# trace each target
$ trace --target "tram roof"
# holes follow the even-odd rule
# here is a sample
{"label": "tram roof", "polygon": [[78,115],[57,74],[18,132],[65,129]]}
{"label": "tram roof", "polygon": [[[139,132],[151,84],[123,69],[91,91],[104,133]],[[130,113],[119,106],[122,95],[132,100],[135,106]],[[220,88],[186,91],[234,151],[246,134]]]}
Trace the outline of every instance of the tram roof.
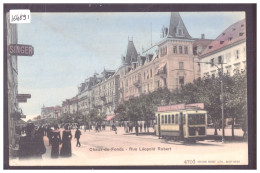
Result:
{"label": "tram roof", "polygon": [[157,111],[159,112],[172,111],[184,110],[193,109],[193,110],[196,109],[204,109],[204,103],[195,103],[191,104],[178,104],[174,105],[162,106],[158,107]]}

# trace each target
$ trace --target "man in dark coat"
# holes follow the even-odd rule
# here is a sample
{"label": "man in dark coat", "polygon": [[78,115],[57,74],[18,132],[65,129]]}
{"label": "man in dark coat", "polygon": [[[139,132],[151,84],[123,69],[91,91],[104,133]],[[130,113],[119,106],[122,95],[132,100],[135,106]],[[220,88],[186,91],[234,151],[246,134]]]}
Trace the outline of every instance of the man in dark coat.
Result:
{"label": "man in dark coat", "polygon": [[75,137],[77,140],[77,141],[76,147],[80,146],[79,147],[81,146],[79,139],[80,139],[81,131],[79,129],[78,127],[75,133]]}

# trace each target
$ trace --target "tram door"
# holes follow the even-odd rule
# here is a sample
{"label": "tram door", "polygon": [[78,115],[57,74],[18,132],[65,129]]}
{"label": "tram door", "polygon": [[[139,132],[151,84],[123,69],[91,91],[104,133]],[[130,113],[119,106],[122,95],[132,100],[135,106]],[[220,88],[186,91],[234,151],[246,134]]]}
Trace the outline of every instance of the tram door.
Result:
{"label": "tram door", "polygon": [[184,116],[182,112],[180,112],[180,138],[183,139],[184,138],[183,127],[183,116]]}

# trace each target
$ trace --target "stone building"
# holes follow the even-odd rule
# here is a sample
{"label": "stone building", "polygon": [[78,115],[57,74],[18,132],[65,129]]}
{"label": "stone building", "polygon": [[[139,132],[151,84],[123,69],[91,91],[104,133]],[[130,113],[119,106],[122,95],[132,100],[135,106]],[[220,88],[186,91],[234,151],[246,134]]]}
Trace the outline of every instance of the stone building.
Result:
{"label": "stone building", "polygon": [[104,115],[109,115],[114,114],[114,111],[117,106],[119,102],[119,92],[118,88],[119,82],[119,75],[116,74],[115,70],[108,70],[104,69],[104,70],[100,75],[96,73],[95,72],[94,76],[89,78],[83,83],[78,87],[78,97],[79,99],[78,106],[80,114],[81,114],[87,117],[91,109],[96,109],[100,112],[98,113]]}
{"label": "stone building", "polygon": [[41,118],[44,119],[52,118],[57,119],[61,116],[61,108],[60,106],[50,107],[45,107],[43,104],[43,107],[41,109]]}
{"label": "stone building", "polygon": [[66,115],[74,115],[78,114],[78,97],[76,96],[70,99],[66,99],[66,100],[62,102],[61,112],[61,116]]}
{"label": "stone building", "polygon": [[206,46],[204,45],[210,42],[210,40],[205,40],[204,36],[200,39],[194,39],[190,36],[180,15],[178,12],[173,12],[170,17],[169,26],[162,28],[161,39],[157,44],[139,54],[137,52],[134,45],[133,40],[129,40],[126,55],[122,57],[122,65],[117,72],[120,76],[120,101],[122,102],[127,100],[132,97],[134,97],[151,92],[159,88],[166,87],[171,91],[175,90],[188,83],[192,83],[194,79],[200,77],[200,71],[198,63],[198,55]]}
{"label": "stone building", "polygon": [[199,57],[201,62],[207,62],[205,63],[201,63],[201,76],[213,76],[213,77],[218,75],[218,68],[221,68],[221,63],[225,63],[223,66],[223,72],[227,74],[232,75],[237,72],[241,70],[246,70],[246,25],[245,18],[235,23],[230,26],[223,32],[213,41],[209,44],[205,50],[203,51]]}

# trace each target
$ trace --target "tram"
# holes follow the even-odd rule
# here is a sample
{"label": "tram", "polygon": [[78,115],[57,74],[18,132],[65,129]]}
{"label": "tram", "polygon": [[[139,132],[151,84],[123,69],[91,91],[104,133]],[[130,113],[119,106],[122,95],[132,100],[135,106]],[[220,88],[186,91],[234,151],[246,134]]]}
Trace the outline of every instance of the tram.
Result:
{"label": "tram", "polygon": [[179,104],[175,105],[165,106],[158,107],[157,111],[155,114],[155,126],[156,135],[163,138],[169,138],[195,142],[197,140],[204,140],[207,134],[207,111],[203,109],[205,108],[203,103],[195,103],[193,104]]}

